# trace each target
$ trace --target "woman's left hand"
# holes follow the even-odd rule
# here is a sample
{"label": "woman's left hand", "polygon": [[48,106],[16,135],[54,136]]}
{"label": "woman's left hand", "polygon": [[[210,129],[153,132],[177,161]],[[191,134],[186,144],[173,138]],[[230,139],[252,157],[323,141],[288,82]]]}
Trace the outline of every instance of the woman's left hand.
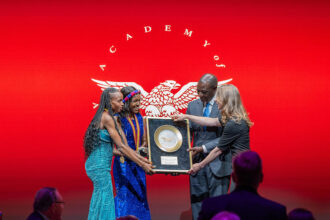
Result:
{"label": "woman's left hand", "polygon": [[193,175],[191,174],[195,174],[202,168],[200,163],[195,163],[188,172],[188,174]]}
{"label": "woman's left hand", "polygon": [[116,156],[124,156],[118,149],[114,148],[113,149],[113,155]]}

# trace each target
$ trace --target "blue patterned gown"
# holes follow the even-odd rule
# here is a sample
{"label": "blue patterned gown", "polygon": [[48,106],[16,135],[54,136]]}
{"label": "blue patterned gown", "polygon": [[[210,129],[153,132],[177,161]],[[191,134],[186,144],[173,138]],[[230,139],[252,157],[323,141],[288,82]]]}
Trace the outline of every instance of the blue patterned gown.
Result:
{"label": "blue patterned gown", "polygon": [[86,172],[89,178],[92,180],[94,188],[90,204],[89,212],[88,216],[88,220],[115,220],[115,209],[113,191],[112,182],[110,173],[113,153],[113,143],[111,137],[106,129],[102,129],[99,131],[100,139],[100,143],[91,153],[86,161],[85,166]]}
{"label": "blue patterned gown", "polygon": [[[116,210],[116,217],[131,215],[137,216],[139,220],[150,220],[150,212],[147,200],[146,189],[146,178],[144,170],[132,161],[126,158],[124,163],[120,163],[120,157],[116,156],[114,160],[113,173],[115,182],[116,190],[115,204]],[[132,127],[126,118],[121,118],[122,127],[128,141],[128,145],[134,150],[136,149]],[[143,119],[140,114],[136,114],[139,123],[140,129],[140,144],[142,143],[143,133],[144,130],[143,125]],[[134,119],[132,121],[134,125],[136,131],[136,123]]]}

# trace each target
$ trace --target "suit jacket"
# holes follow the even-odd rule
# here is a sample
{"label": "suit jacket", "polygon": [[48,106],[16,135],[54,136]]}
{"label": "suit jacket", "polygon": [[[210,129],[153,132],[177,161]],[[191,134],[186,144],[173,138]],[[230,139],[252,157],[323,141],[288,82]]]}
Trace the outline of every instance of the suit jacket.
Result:
{"label": "suit jacket", "polygon": [[225,211],[233,212],[240,216],[241,220],[287,220],[286,211],[286,207],[280,204],[267,199],[262,197],[253,189],[248,187],[244,187],[238,186],[232,193],[207,199],[203,201],[202,208],[199,214],[198,220],[206,220],[210,219],[215,215],[220,212]]}
{"label": "suit jacket", "polygon": [[[222,131],[222,127],[207,127],[205,132],[202,128],[204,127],[192,122],[190,122],[190,128],[193,139],[193,147],[205,145],[208,153],[212,150],[218,145]],[[228,150],[228,152],[223,152],[219,157],[212,161],[209,165],[211,170],[214,175],[218,177],[222,177],[231,175],[232,171],[232,161],[231,154]],[[188,104],[187,113],[188,114],[199,116],[203,116],[203,105],[202,100],[198,99],[193,101]],[[218,109],[218,104],[214,103],[209,117],[218,118],[220,113]],[[206,155],[202,155],[198,162],[205,158]]]}
{"label": "suit jacket", "polygon": [[44,219],[38,212],[34,211],[35,212],[31,213],[27,219],[28,220],[44,220]]}

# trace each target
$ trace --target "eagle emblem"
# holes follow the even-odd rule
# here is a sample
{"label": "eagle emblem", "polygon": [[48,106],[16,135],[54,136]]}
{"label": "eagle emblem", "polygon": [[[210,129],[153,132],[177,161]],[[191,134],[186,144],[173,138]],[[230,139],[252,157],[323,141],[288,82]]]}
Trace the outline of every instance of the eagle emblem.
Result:
{"label": "eagle emblem", "polygon": [[[140,108],[144,110],[146,116],[155,117],[169,117],[176,114],[180,114],[180,110],[186,109],[189,102],[194,100],[198,98],[197,89],[197,82],[190,82],[181,87],[181,88],[175,95],[170,90],[177,89],[182,85],[173,80],[167,80],[161,83],[157,86],[152,89],[149,93],[144,90],[142,86],[134,82],[120,82],[104,81],[92,79],[103,91],[104,88],[113,87],[120,89],[126,86],[132,86],[141,91],[141,104]],[[226,83],[231,81],[233,79],[226,79],[228,80],[219,81],[218,86]],[[94,109],[99,105],[94,103]]]}

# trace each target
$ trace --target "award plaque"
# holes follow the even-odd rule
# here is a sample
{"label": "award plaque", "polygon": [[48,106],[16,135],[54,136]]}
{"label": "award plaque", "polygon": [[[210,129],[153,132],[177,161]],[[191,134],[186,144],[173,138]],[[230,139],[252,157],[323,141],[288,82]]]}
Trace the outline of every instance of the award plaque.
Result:
{"label": "award plaque", "polygon": [[189,121],[187,120],[180,122],[175,122],[170,118],[163,118],[147,117],[146,119],[148,143],[149,159],[156,166],[154,170],[157,173],[186,173],[191,168],[192,164],[191,153],[186,150],[190,147],[190,138]]}

